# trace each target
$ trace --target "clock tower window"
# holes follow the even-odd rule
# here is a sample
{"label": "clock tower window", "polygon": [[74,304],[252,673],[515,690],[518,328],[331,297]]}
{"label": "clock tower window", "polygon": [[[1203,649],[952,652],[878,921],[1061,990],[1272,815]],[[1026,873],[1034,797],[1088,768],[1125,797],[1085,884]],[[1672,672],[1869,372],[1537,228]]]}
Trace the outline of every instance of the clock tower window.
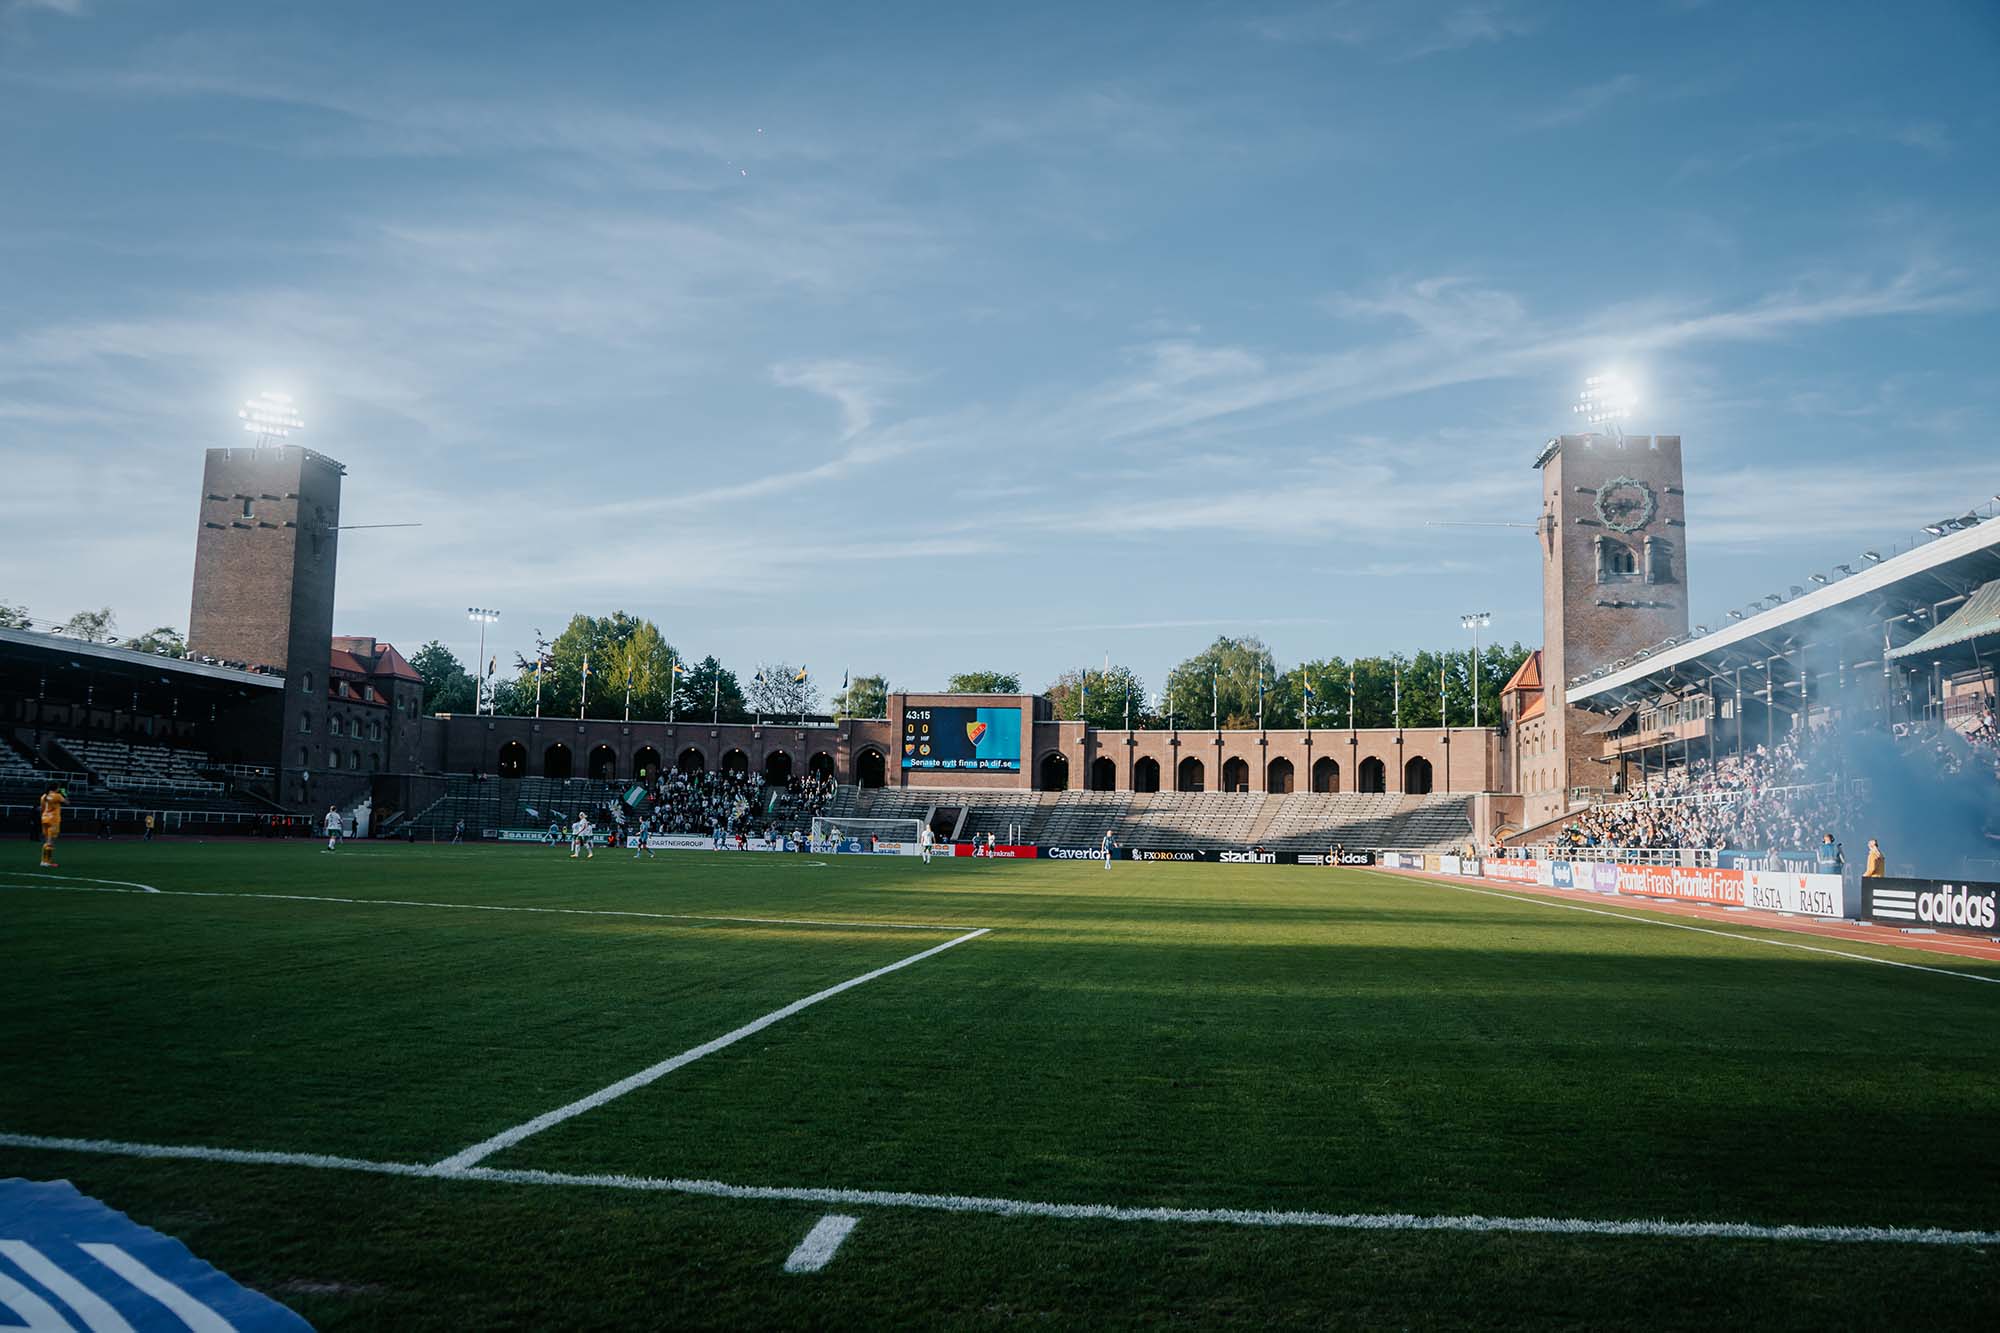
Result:
{"label": "clock tower window", "polygon": [[1639,572],[1638,560],[1632,548],[1623,542],[1607,536],[1600,536],[1597,541],[1597,580],[1600,584],[1625,581],[1634,578]]}

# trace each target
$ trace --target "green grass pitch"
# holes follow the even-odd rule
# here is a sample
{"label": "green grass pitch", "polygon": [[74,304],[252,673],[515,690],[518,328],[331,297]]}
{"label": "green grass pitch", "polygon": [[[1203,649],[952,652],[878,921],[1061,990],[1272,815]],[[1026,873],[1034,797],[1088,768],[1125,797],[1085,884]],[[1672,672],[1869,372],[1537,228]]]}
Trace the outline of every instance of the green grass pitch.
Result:
{"label": "green grass pitch", "polygon": [[[329,1328],[1225,1324],[1442,1326],[1991,1325],[2000,1317],[2000,1247],[1079,1218],[944,1209],[941,1197],[1141,1208],[2000,1230],[2000,985],[1853,960],[1670,927],[1638,906],[1626,920],[1368,871],[1306,868],[755,856],[602,852],[585,864],[544,848],[285,844],[67,844],[57,889],[23,841],[0,872],[0,1133],[433,1164],[816,993],[983,928],[988,932],[846,990],[479,1160],[479,1169],[773,1187],[772,1198],[0,1146],[0,1177],[66,1178]],[[786,1256],[830,1212],[859,1221],[823,1271],[788,1275]],[[1991,965],[1863,945],[1814,943],[1991,977]],[[810,1188],[910,1193],[924,1200],[812,1201]]]}

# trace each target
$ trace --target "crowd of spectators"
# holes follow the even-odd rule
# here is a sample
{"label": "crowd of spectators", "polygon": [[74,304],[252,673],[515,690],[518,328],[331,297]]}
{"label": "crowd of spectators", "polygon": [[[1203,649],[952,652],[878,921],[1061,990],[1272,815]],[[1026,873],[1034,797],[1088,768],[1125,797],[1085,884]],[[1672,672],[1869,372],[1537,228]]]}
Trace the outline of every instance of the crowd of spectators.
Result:
{"label": "crowd of spectators", "polygon": [[[1569,821],[1552,841],[1563,846],[1632,849],[1733,849],[1781,856],[1808,853],[1829,833],[1852,828],[1873,774],[1847,771],[1840,749],[1827,733],[1808,733],[1743,753],[1696,760],[1648,778],[1622,801],[1592,807]],[[1922,756],[1926,765],[1945,775],[2000,781],[2000,724],[1990,696],[1980,714],[1967,727],[1910,724],[1897,728],[1896,745],[1905,755]]]}
{"label": "crowd of spectators", "polygon": [[832,802],[839,785],[832,774],[807,773],[793,778],[787,783],[793,812],[798,819],[809,820],[823,815]]}
{"label": "crowd of spectators", "polygon": [[662,775],[654,781],[645,810],[654,832],[710,834],[718,828],[730,833],[747,830],[761,805],[767,783],[763,775],[726,770],[718,773],[676,771]]}

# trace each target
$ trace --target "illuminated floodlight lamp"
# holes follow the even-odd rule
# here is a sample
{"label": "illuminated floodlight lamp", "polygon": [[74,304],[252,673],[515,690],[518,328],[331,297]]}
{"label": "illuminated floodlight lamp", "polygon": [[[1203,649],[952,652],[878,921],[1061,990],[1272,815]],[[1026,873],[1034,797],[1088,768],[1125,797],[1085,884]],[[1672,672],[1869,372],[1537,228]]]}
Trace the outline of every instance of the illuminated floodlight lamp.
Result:
{"label": "illuminated floodlight lamp", "polygon": [[1879,552],[1872,550],[1865,550],[1862,554],[1862,558],[1867,562],[1871,564],[1882,562],[1884,558]]}
{"label": "illuminated floodlight lamp", "polygon": [[1728,613],[1730,617],[1739,621],[1745,618],[1745,611],[1731,608]]}
{"label": "illuminated floodlight lamp", "polygon": [[1948,522],[1939,522],[1925,525],[1923,531],[1934,536],[1942,536],[1950,526]]}
{"label": "illuminated floodlight lamp", "polygon": [[1815,572],[1810,575],[1811,580],[1818,584],[1824,585],[1829,582],[1829,578],[1826,574]]}
{"label": "illuminated floodlight lamp", "polygon": [[1622,435],[1622,422],[1630,418],[1636,405],[1636,393],[1630,381],[1623,376],[1614,374],[1601,374],[1588,377],[1572,411],[1592,427],[1609,425],[1615,433]]}
{"label": "illuminated floodlight lamp", "polygon": [[305,428],[290,395],[266,391],[247,401],[237,413],[243,429],[255,437],[258,445],[274,444]]}

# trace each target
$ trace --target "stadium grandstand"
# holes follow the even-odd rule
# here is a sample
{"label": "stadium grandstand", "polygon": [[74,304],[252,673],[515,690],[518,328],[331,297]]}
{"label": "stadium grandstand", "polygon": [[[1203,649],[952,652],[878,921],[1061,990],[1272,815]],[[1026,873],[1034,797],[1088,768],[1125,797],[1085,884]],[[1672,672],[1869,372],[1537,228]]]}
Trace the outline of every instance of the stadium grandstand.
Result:
{"label": "stadium grandstand", "polygon": [[[1777,864],[1812,855],[1829,831],[1845,846],[1882,835],[1954,873],[1992,861],[1995,672],[2000,637],[2000,528],[1991,505],[1938,521],[1904,549],[1868,550],[1704,624],[1690,624],[1681,440],[1673,436],[1575,435],[1549,440],[1534,461],[1541,474],[1544,640],[1504,688],[1495,726],[1417,728],[1101,727],[1062,718],[1043,696],[890,693],[880,717],[737,722],[421,714],[422,680],[398,649],[371,636],[332,633],[342,464],[294,444],[208,451],[186,658],[32,630],[0,630],[0,695],[8,726],[0,752],[0,809],[27,821],[39,788],[65,784],[79,828],[133,832],[150,812],[162,827],[265,832],[293,828],[335,806],[355,831],[415,838],[534,838],[581,812],[603,828],[771,839],[831,826],[931,829],[939,839],[1030,847],[1120,846],[1168,851],[1251,849],[1292,857],[1343,848],[1579,847],[1705,864],[1724,851]],[[1951,778],[1949,800],[1933,792],[1923,810],[1952,810],[1958,833],[1941,841],[1914,810],[1886,811],[1867,777],[1912,766]]]}

